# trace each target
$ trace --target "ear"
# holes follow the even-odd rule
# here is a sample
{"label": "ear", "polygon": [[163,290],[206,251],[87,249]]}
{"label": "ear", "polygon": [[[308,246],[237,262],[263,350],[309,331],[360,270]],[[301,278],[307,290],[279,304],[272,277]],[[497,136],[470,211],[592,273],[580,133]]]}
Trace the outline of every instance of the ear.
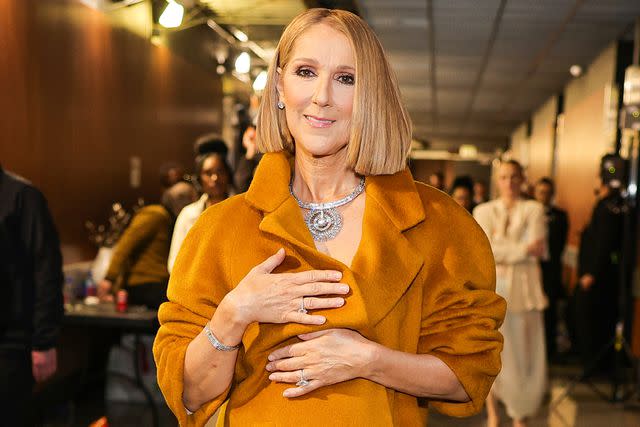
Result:
{"label": "ear", "polygon": [[278,67],[277,66],[276,73],[276,88],[278,95],[278,101],[283,101],[283,72],[282,68]]}

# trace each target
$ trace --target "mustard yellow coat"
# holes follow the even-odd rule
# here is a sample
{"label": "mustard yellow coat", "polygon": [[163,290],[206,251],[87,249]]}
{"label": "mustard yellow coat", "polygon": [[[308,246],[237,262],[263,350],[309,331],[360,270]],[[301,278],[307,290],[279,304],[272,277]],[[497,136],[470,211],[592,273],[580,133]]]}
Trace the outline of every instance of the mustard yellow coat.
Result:
{"label": "mustard yellow coat", "polygon": [[[409,171],[385,176],[366,177],[366,197],[362,239],[351,268],[316,250],[299,208],[289,193],[290,160],[284,153],[264,155],[249,191],[206,210],[191,230],[183,244],[170,279],[168,292],[169,302],[162,305],[159,312],[160,328],[154,346],[159,384],[170,407],[182,425],[202,426],[222,404],[227,402],[217,425],[246,426],[425,426],[429,405],[453,416],[466,416],[479,411],[495,377],[499,373],[502,338],[498,330],[505,313],[505,301],[495,294],[495,265],[487,238],[471,216],[442,192],[414,181]],[[294,324],[252,324],[245,333],[237,361],[233,383],[224,394],[204,405],[194,415],[187,415],[182,402],[184,357],[188,344],[202,329],[226,294],[256,265],[281,248],[285,247],[287,258],[275,272],[294,272],[312,269],[335,269],[343,272],[343,279],[352,289],[342,308],[317,312],[326,316],[328,322],[320,327]],[[441,359],[453,370],[472,400],[466,403],[430,401],[390,389],[366,379],[356,379],[319,389],[299,398],[287,399],[281,393],[291,385],[271,382],[265,369],[268,354],[278,348],[299,341],[296,335],[326,328],[350,328],[387,347],[410,353],[431,354]]]}

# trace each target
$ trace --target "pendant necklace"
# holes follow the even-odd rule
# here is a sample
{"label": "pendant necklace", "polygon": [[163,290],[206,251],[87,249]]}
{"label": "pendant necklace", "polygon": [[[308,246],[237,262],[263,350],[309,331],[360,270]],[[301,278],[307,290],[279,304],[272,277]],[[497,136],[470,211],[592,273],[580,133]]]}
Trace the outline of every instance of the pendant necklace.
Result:
{"label": "pendant necklace", "polygon": [[324,203],[309,203],[301,201],[294,193],[293,188],[293,178],[289,186],[290,193],[301,208],[309,210],[304,217],[305,222],[315,241],[323,242],[334,239],[342,229],[343,221],[342,215],[336,208],[344,205],[352,201],[360,195],[365,190],[365,178],[361,177],[360,182],[350,194],[343,198],[332,202]]}

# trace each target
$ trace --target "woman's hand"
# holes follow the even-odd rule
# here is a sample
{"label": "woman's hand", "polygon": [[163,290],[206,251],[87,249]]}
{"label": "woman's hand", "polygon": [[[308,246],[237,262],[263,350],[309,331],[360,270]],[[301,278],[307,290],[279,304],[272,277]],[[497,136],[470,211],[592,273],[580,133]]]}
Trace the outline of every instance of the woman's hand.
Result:
{"label": "woman's hand", "polygon": [[303,342],[290,345],[277,350],[268,356],[269,362],[265,368],[271,372],[269,379],[273,381],[295,384],[301,380],[301,370],[304,370],[304,378],[309,381],[309,385],[286,389],[283,395],[287,397],[298,397],[324,386],[330,385],[361,377],[367,377],[373,360],[374,351],[376,344],[368,340],[355,331],[347,329],[330,329],[298,336]]}
{"label": "woman's hand", "polygon": [[544,256],[545,246],[543,240],[537,240],[533,242],[527,247],[527,251],[528,255],[540,258]]}
{"label": "woman's hand", "polygon": [[340,296],[326,297],[328,295],[346,295],[349,291],[349,286],[338,282],[342,276],[340,272],[329,270],[313,270],[296,273],[271,274],[273,270],[285,260],[285,249],[280,249],[277,253],[252,269],[238,285],[225,297],[221,303],[228,311],[232,311],[235,319],[246,325],[253,322],[272,323],[286,323],[291,322],[316,325],[322,324],[327,320],[324,316],[308,314],[301,310],[303,304],[305,310],[327,309],[340,307],[344,305],[344,298]]}

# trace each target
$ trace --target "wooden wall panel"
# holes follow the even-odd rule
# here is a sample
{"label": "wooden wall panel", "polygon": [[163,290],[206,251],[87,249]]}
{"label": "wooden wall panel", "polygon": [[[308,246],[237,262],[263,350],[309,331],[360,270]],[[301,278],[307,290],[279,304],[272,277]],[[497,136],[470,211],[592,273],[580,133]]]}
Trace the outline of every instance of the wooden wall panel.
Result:
{"label": "wooden wall panel", "polygon": [[[128,207],[140,196],[148,202],[156,202],[160,196],[159,167],[167,161],[179,161],[190,171],[192,164],[192,143],[199,134],[221,129],[222,89],[220,80],[216,75],[188,63],[165,48],[153,45],[145,38],[111,25],[106,16],[73,0],[0,0],[0,94],[0,161],[4,167],[32,180],[46,195],[60,233],[66,262],[90,259],[96,250],[88,244],[83,224],[86,219],[104,221],[112,202],[121,200]],[[142,159],[142,181],[139,189],[129,187],[129,160],[132,155]]]}

